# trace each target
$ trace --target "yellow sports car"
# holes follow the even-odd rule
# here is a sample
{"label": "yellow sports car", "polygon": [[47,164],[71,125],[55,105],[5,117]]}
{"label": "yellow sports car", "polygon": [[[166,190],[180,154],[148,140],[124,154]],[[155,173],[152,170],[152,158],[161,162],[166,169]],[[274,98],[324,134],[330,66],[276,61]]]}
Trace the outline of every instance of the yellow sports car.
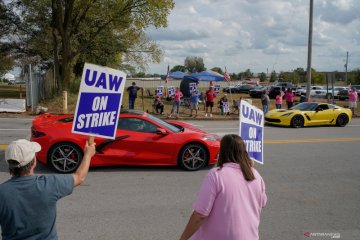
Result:
{"label": "yellow sports car", "polygon": [[305,126],[335,125],[340,127],[344,127],[349,123],[352,118],[352,113],[350,109],[340,107],[336,105],[324,103],[310,102],[305,102],[296,105],[289,110],[281,109],[275,109],[268,112],[265,116],[265,124],[275,125],[282,126],[290,126],[295,128],[299,128]]}

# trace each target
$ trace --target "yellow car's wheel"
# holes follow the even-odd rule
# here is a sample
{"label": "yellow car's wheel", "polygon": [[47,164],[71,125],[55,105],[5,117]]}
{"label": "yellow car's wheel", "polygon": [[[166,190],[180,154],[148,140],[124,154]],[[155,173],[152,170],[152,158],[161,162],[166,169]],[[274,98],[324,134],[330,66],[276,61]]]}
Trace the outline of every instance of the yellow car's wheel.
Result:
{"label": "yellow car's wheel", "polygon": [[296,115],[292,118],[291,123],[291,127],[296,128],[300,128],[304,126],[304,118],[300,115]]}
{"label": "yellow car's wheel", "polygon": [[345,114],[340,114],[337,119],[336,121],[336,125],[340,127],[343,127],[347,125],[349,121],[349,117]]}

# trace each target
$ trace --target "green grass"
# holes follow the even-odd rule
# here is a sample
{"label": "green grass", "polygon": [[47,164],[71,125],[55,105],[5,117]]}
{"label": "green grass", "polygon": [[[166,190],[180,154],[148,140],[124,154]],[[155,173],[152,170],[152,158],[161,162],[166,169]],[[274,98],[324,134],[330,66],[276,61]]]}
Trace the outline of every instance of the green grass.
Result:
{"label": "green grass", "polygon": [[23,98],[25,98],[26,94],[26,92],[25,85],[9,85],[2,83],[0,85],[0,98],[10,98],[19,99],[20,97],[20,91],[21,89],[22,97]]}

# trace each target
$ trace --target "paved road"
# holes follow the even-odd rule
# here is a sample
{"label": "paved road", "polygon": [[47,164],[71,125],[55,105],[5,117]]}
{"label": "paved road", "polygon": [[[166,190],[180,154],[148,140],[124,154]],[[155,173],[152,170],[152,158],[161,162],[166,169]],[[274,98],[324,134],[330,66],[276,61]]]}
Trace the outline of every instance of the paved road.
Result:
{"label": "paved road", "polygon": [[[269,127],[265,129],[264,166],[256,166],[266,182],[268,198],[268,204],[262,213],[260,232],[261,239],[305,239],[304,233],[341,233],[341,239],[360,239],[359,221],[360,217],[360,163],[360,119],[355,119],[346,128],[328,127],[298,129]],[[118,167],[114,168],[93,168],[85,184],[75,190],[72,195],[61,200],[58,205],[57,227],[60,239],[155,239],[177,239],[182,231],[188,219],[197,189],[208,169],[195,172],[185,172],[175,168]],[[0,144],[6,144],[16,138],[29,136],[30,121],[22,119],[0,119]],[[208,131],[221,135],[238,132],[237,121],[192,121],[197,125]],[[9,176],[7,172],[2,150],[0,152],[0,182],[5,181]],[[48,173],[52,171],[39,163],[37,172]],[[313,237],[312,239],[330,239],[330,237]]]}

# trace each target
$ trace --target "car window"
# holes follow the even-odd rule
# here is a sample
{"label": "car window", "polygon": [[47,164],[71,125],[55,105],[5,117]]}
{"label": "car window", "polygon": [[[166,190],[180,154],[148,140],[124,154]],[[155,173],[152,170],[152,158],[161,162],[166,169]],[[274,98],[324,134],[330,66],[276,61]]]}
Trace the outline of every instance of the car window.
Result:
{"label": "car window", "polygon": [[120,118],[118,124],[118,129],[123,130],[133,131],[137,132],[154,133],[155,133],[158,127],[150,122],[143,119],[137,118]]}
{"label": "car window", "polygon": [[321,104],[315,108],[317,109],[315,110],[328,110],[329,108],[327,104]]}
{"label": "car window", "polygon": [[315,109],[318,105],[318,103],[305,103],[307,102],[298,104],[291,108],[293,110],[308,111],[314,111]]}

